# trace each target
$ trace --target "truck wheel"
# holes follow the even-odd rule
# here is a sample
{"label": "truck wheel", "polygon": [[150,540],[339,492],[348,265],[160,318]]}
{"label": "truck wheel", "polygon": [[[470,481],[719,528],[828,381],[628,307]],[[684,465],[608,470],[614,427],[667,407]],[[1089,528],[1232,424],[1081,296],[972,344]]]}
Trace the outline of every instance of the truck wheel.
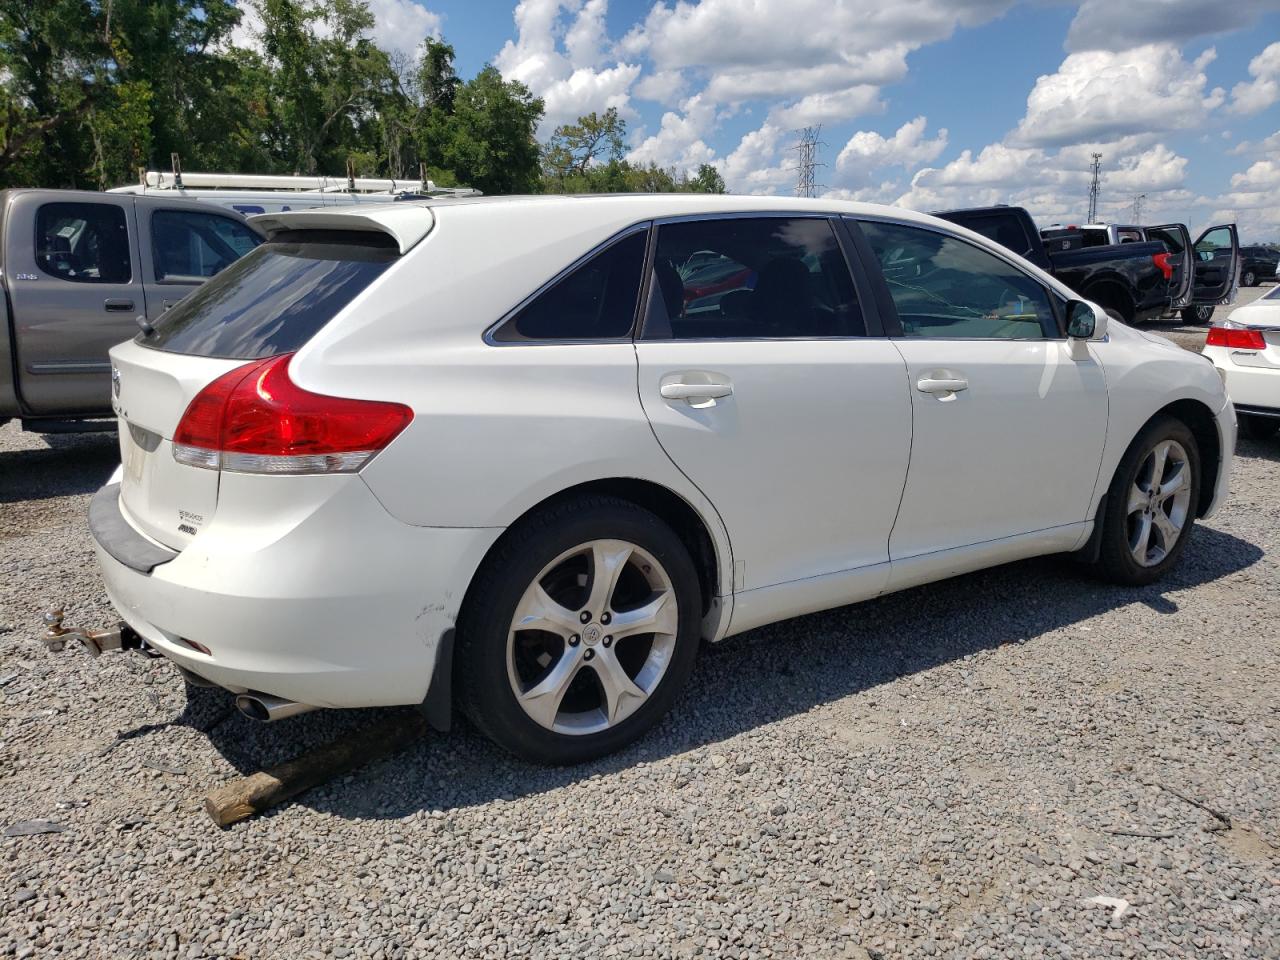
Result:
{"label": "truck wheel", "polygon": [[1254,415],[1243,414],[1239,415],[1239,424],[1242,433],[1252,440],[1262,442],[1272,439],[1280,429],[1280,418],[1263,417]]}
{"label": "truck wheel", "polygon": [[1120,462],[1107,494],[1097,571],[1106,580],[1126,585],[1141,586],[1159,579],[1180,557],[1195,519],[1200,487],[1200,459],[1195,437],[1184,423],[1170,416],[1159,416],[1140,431]]}
{"label": "truck wheel", "polygon": [[459,706],[486,735],[518,757],[544,764],[577,764],[617,750],[638,738],[666,713],[692,669],[700,637],[701,595],[696,569],[680,538],[655,515],[629,502],[609,497],[593,496],[561,503],[512,528],[475,579],[459,619],[455,657]]}
{"label": "truck wheel", "polygon": [[1214,309],[1213,305],[1208,305],[1202,304],[1188,307],[1183,310],[1182,317],[1185,323],[1194,325],[1209,324],[1212,320]]}
{"label": "truck wheel", "polygon": [[1257,278],[1255,273],[1253,270],[1249,270],[1244,273],[1241,282],[1243,286],[1250,287],[1257,285]]}

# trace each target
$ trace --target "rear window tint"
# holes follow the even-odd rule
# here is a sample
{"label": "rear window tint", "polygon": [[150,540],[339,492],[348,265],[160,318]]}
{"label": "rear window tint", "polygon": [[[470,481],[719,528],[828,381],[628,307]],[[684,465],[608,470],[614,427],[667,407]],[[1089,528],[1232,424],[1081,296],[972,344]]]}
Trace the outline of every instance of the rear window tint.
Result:
{"label": "rear window tint", "polygon": [[137,342],[148,347],[188,355],[234,359],[258,359],[296,351],[392,264],[399,256],[389,237],[368,233],[352,239],[332,235],[303,239],[306,234],[295,234],[264,244],[230,266],[155,321],[155,333],[139,335]]}

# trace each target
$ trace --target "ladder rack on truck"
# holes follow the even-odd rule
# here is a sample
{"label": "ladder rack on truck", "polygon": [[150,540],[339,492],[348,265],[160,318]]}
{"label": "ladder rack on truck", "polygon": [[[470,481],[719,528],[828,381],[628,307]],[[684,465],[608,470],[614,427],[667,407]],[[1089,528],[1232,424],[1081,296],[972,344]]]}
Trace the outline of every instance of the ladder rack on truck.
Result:
{"label": "ladder rack on truck", "polygon": [[427,198],[481,196],[481,191],[466,187],[452,188],[440,187],[428,179],[402,180],[394,179],[323,176],[261,175],[195,172],[184,173],[175,159],[173,172],[139,170],[139,183],[112,189],[108,192],[152,196],[176,196],[208,202],[232,209],[246,216],[313,207],[400,201]]}

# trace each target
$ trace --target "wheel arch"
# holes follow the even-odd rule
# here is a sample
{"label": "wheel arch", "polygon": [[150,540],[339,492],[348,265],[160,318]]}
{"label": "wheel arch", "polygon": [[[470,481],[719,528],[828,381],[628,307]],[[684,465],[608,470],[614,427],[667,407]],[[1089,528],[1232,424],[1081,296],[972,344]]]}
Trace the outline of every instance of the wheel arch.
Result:
{"label": "wheel arch", "polygon": [[[558,503],[589,496],[611,496],[634,504],[655,514],[674,531],[688,550],[697,571],[703,599],[702,616],[707,618],[717,598],[731,593],[731,582],[727,577],[732,568],[727,542],[721,547],[713,533],[713,527],[696,507],[685,498],[662,484],[639,478],[614,477],[590,480],[568,487],[546,497],[529,507],[508,525],[508,531],[536,514]],[[488,550],[477,567],[477,573],[503,543],[508,534],[504,533]]]}
{"label": "wheel arch", "polygon": [[1128,323],[1135,316],[1137,307],[1134,299],[1123,283],[1111,278],[1104,277],[1093,281],[1083,287],[1080,292],[1083,297],[1104,307],[1111,307],[1117,310]]}
{"label": "wheel arch", "polygon": [[1201,485],[1196,506],[1196,517],[1205,516],[1214,501],[1223,453],[1214,413],[1208,406],[1199,400],[1184,398],[1172,402],[1163,407],[1144,423],[1142,429],[1159,416],[1171,416],[1185,424],[1195,437],[1201,458]]}

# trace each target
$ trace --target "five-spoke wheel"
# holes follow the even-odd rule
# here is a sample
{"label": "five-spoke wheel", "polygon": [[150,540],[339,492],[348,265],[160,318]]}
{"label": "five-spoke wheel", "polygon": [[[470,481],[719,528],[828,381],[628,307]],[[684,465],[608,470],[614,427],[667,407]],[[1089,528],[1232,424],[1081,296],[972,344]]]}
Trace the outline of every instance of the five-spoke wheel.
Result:
{"label": "five-spoke wheel", "polygon": [[696,651],[702,604],[698,576],[685,544],[659,517],[634,504],[605,497],[590,497],[554,505],[510,529],[480,572],[460,615],[456,656],[460,705],[483,731],[514,753],[543,763],[574,763],[614,751],[639,736],[667,710],[691,668]]}
{"label": "five-spoke wheel", "polygon": [[1133,558],[1144,567],[1156,566],[1166,558],[1177,543],[1188,520],[1191,500],[1190,469],[1187,452],[1175,439],[1165,439],[1157,443],[1142,461],[1130,489],[1127,506],[1128,542]]}

